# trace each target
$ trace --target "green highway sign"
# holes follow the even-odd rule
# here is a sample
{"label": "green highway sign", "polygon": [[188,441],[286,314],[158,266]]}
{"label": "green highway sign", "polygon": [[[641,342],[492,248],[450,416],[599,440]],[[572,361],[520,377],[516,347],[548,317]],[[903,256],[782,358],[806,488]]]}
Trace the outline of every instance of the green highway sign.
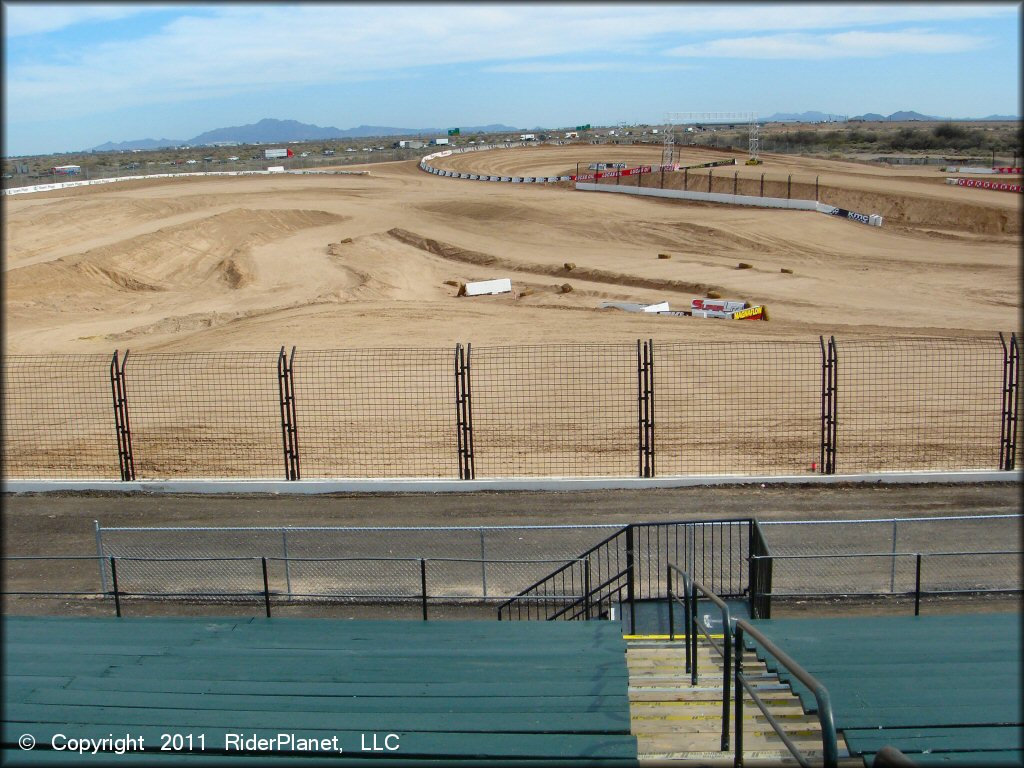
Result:
{"label": "green highway sign", "polygon": [[460,129],[458,128],[448,129],[448,135],[451,136],[460,135]]}

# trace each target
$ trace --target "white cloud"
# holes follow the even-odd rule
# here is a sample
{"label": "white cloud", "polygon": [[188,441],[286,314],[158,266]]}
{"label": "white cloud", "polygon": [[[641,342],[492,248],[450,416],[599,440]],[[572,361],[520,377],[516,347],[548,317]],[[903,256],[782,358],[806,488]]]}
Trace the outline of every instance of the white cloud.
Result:
{"label": "white cloud", "polygon": [[959,53],[982,49],[987,44],[984,39],[966,35],[937,33],[924,30],[906,30],[895,32],[875,32],[853,31],[825,35],[785,34],[766,36],[726,38],[673,48],[667,51],[667,55],[682,57],[722,57],[740,59],[791,59],[806,60],[867,57],[879,57],[912,54],[940,54]]}
{"label": "white cloud", "polygon": [[17,2],[4,4],[4,34],[8,39],[28,35],[54,32],[86,22],[118,20],[139,14],[159,10],[159,6],[134,6],[127,4],[109,4],[67,3],[57,4]]}
{"label": "white cloud", "polygon": [[[880,55],[884,52],[931,53],[970,50],[979,43],[974,37],[914,30],[900,33],[863,31],[870,26],[994,18],[1019,19],[1020,5],[929,5],[679,4],[429,4],[189,5],[174,6],[5,3],[8,38],[172,7],[182,14],[142,37],[123,39],[97,37],[88,47],[50,51],[47,59],[35,58],[46,46],[7,52],[4,95],[19,119],[86,114],[137,104],[174,102],[220,94],[253,92],[264,88],[410,76],[425,67],[459,64],[478,67],[488,72],[583,73],[615,68],[615,57],[640,57],[648,71],[681,67],[657,61],[667,48],[672,57],[729,55],[764,58]],[[714,33],[753,33],[757,35],[678,45]],[[105,33],[101,25],[93,25],[96,36]],[[601,56],[610,64],[590,63]]]}

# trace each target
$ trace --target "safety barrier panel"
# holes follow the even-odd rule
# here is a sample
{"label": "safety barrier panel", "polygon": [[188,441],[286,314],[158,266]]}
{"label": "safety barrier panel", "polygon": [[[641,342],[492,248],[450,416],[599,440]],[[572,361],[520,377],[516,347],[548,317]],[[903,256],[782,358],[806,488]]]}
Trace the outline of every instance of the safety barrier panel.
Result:
{"label": "safety barrier panel", "polygon": [[966,179],[957,179],[947,178],[946,183],[951,185],[1010,192],[1021,193],[1023,188],[1021,184],[1013,184],[1002,182],[997,182],[984,180]]}

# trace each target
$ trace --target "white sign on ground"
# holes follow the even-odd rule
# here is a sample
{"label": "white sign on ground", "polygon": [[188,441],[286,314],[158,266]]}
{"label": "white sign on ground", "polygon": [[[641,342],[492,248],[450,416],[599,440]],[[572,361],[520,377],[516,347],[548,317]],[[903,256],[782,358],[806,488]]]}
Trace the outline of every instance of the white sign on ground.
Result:
{"label": "white sign on ground", "polygon": [[485,295],[489,295],[509,292],[512,290],[511,285],[511,280],[506,278],[475,282],[466,284],[466,296]]}

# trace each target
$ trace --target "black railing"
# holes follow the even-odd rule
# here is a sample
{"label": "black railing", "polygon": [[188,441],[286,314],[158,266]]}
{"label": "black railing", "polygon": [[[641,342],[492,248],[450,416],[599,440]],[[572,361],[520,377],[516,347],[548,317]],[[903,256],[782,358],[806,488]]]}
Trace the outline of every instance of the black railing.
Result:
{"label": "black railing", "polygon": [[[947,552],[876,552],[778,555],[758,554],[751,556],[751,573],[768,571],[768,580],[752,598],[752,603],[768,607],[768,614],[758,615],[751,613],[753,618],[770,618],[771,598],[823,598],[835,596],[869,598],[914,598],[914,615],[919,615],[923,597],[962,596],[980,594],[1020,594],[1024,591],[1019,582],[1019,566],[1024,550],[1002,550]],[[1005,559],[1006,565],[993,575],[991,563],[972,569],[969,577],[960,577],[958,586],[926,588],[922,564],[932,558],[964,558]],[[888,589],[869,588],[864,570],[865,563],[879,560],[892,563]],[[895,585],[896,564],[899,560],[913,562],[913,586],[897,589]],[[770,581],[773,569],[779,578],[774,592]],[[981,572],[990,577],[988,583],[977,583]],[[839,577],[845,563],[850,563],[845,578]],[[799,569],[799,576],[792,564],[810,564]],[[996,581],[1001,581],[1004,586],[995,586]]]}
{"label": "black railing", "polygon": [[[687,670],[690,674],[691,685],[697,685],[698,675],[697,634],[702,634],[711,648],[717,652],[723,661],[723,689],[721,750],[725,751],[729,749],[730,684],[732,673],[732,624],[728,606],[723,600],[700,583],[692,580],[687,573],[670,563],[666,571],[666,577],[670,584],[674,573],[676,577],[676,583],[682,582],[686,598],[684,602],[685,617]],[[722,646],[718,645],[710,631],[710,627],[698,620],[698,607],[701,594],[719,608],[722,626],[723,639]],[[669,625],[673,627],[674,615],[674,604],[679,600],[669,589]],[[674,628],[670,633],[670,639],[674,639]]]}
{"label": "black railing", "polygon": [[743,672],[743,656],[746,645],[745,639],[748,635],[764,653],[769,654],[807,688],[815,696],[817,714],[821,731],[823,768],[835,768],[838,764],[838,740],[828,691],[824,686],[746,620],[738,619],[735,625],[735,662],[734,666],[735,696],[735,740],[734,767],[740,768],[744,765],[743,750],[743,693],[747,692],[799,765],[805,768],[812,768],[808,758],[796,745],[759,695]]}
{"label": "black railing", "polygon": [[559,619],[570,620],[613,619],[613,607],[623,602],[622,593],[628,589],[628,570],[624,570],[595,586],[591,585],[589,565],[583,560],[585,568],[584,594],[550,616],[549,620]]}
{"label": "black railing", "polygon": [[[626,573],[624,602],[629,605],[630,634],[636,633],[635,604],[640,601],[665,599],[667,593],[666,566],[671,563],[682,563],[684,569],[717,593],[729,598],[745,598],[751,595],[750,562],[749,557],[751,542],[764,542],[759,533],[751,533],[757,523],[751,519],[631,524],[616,532],[548,575],[538,580],[499,607],[499,619],[547,619],[563,607],[567,599],[579,600],[588,567],[594,581],[602,584],[621,573]],[[759,564],[759,574],[770,573],[770,564]]]}

